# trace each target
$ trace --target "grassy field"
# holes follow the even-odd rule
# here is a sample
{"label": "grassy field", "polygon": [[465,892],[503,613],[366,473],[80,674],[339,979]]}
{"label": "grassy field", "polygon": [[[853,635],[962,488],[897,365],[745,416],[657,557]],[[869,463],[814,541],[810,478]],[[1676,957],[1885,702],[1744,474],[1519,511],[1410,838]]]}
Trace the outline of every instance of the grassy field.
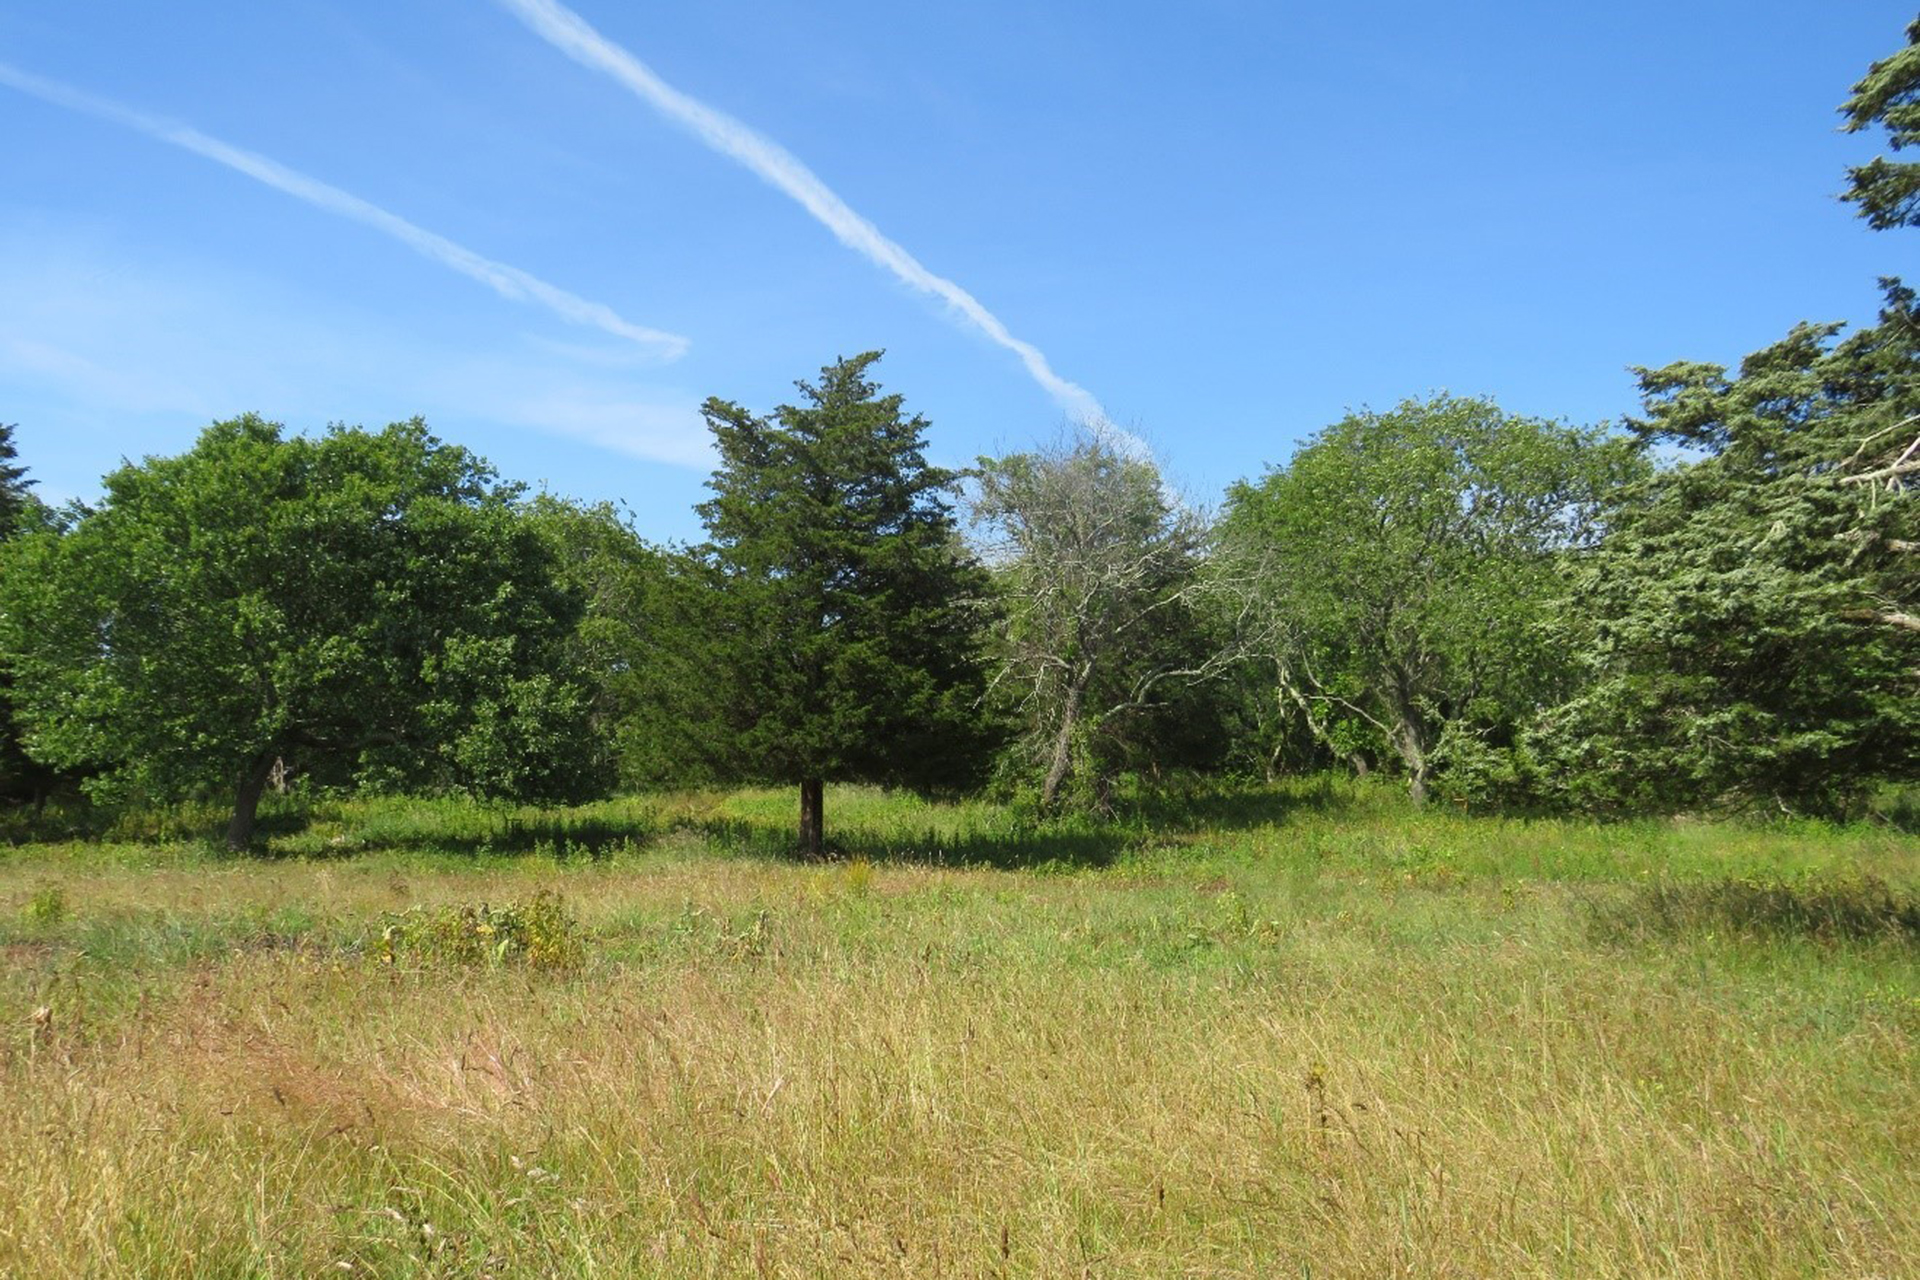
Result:
{"label": "grassy field", "polygon": [[992,805],[935,806],[869,791],[830,791],[827,816],[846,858],[814,866],[782,858],[795,801],[785,792],[645,798],[544,815],[434,802],[341,803],[269,815],[270,857],[234,861],[199,840],[207,814],[152,814],[82,840],[0,845],[0,1271],[7,1276],[1909,1276],[1920,1251],[1920,839],[1882,828],[1644,823],[1609,826],[1409,812],[1386,791],[1317,783],[1164,801],[1111,827],[1037,824]]}

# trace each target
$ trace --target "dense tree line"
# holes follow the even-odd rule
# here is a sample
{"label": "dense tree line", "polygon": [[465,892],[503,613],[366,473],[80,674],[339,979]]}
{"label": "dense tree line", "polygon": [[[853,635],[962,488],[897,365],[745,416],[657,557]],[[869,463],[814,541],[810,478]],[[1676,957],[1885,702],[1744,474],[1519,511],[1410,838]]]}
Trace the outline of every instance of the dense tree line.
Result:
{"label": "dense tree line", "polygon": [[[1209,514],[1182,500],[1140,451],[1097,426],[957,473],[926,462],[927,423],[874,381],[875,352],[837,361],[766,416],[716,398],[703,411],[719,452],[699,545],[649,545],[616,509],[531,496],[417,421],[303,436],[251,415],[211,426],[188,453],[122,466],[97,502],[50,509],[35,498],[9,427],[0,426],[0,799],[34,803],[57,783],[117,802],[218,795],[230,806],[229,845],[246,848],[266,786],[400,788],[561,802],[627,787],[756,780],[797,789],[801,850],[827,849],[824,783],[853,780],[955,793],[989,785],[1044,810],[1110,808],[1119,788],[1183,770],[1351,771],[1400,777],[1413,798],[1623,812],[1734,807],[1842,815],[1875,786],[1920,775],[1920,313],[1912,289],[1887,279],[1878,322],[1846,336],[1839,325],[1802,325],[1733,369],[1687,361],[1639,371],[1644,410],[1617,431],[1514,416],[1490,401],[1441,395],[1346,415]],[[1848,128],[1886,127],[1896,150],[1920,138],[1920,22],[1902,51],[1871,69],[1844,108]],[[1875,228],[1915,226],[1919,167],[1880,160],[1852,171],[1848,199]]]}

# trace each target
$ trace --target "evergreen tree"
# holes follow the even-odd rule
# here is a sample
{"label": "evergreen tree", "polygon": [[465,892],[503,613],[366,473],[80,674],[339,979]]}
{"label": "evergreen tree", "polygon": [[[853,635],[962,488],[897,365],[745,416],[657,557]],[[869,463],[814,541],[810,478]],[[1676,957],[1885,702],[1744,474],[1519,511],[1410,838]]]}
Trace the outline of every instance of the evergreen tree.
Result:
{"label": "evergreen tree", "polygon": [[14,425],[0,423],[0,541],[10,537],[37,502],[28,490],[36,482],[26,478],[27,468],[15,464],[17,450],[13,439]]}
{"label": "evergreen tree", "polygon": [[[1920,144],[1920,18],[1907,27],[1908,44],[1889,58],[1874,63],[1840,110],[1846,119],[1842,129],[1850,133],[1877,126],[1887,129],[1889,146],[1896,151]],[[1859,206],[1859,212],[1876,230],[1920,223],[1920,163],[1890,161],[1881,156],[1848,172],[1850,188],[1841,198]]]}
{"label": "evergreen tree", "polygon": [[[24,754],[13,710],[13,677],[5,654],[0,652],[0,800],[11,802],[41,801],[58,778],[55,772]],[[0,422],[0,544],[5,544],[32,524],[42,522],[48,516],[44,507],[29,490],[35,482],[26,478],[27,468],[16,464],[17,452],[13,438],[14,426]]]}
{"label": "evergreen tree", "polygon": [[[1606,544],[1579,584],[1589,688],[1555,714],[1540,739],[1571,797],[1618,808],[1668,808],[1728,803],[1838,814],[1881,779],[1911,779],[1920,769],[1920,503],[1920,310],[1913,290],[1887,278],[1878,324],[1840,340],[1841,325],[1798,325],[1785,339],[1747,357],[1733,377],[1720,365],[1685,361],[1640,373],[1648,415],[1632,427],[1649,442],[1680,445],[1695,458],[1655,475],[1619,506]],[[1881,124],[1896,150],[1920,141],[1920,27],[1909,26],[1907,47],[1873,66],[1844,107],[1849,131]],[[1876,161],[1852,171],[1847,199],[1876,230],[1920,224],[1920,165]]]}
{"label": "evergreen tree", "polygon": [[703,407],[721,459],[709,485],[715,496],[698,507],[711,538],[699,552],[711,578],[709,630],[697,642],[709,664],[706,756],[726,773],[799,786],[799,847],[809,857],[823,853],[823,782],[864,781],[929,789],[957,788],[970,782],[982,756],[977,705],[982,691],[977,622],[986,580],[961,547],[946,495],[956,478],[923,458],[925,419],[903,415],[900,395],[883,395],[866,374],[881,353],[871,352],[824,367],[818,384],[798,383],[803,403],[778,407],[769,419],[715,398]]}
{"label": "evergreen tree", "polygon": [[1879,323],[1836,343],[1839,325],[1802,325],[1781,342],[1747,357],[1735,375],[1716,365],[1686,362],[1640,373],[1648,416],[1629,425],[1650,442],[1681,445],[1705,457],[1664,470],[1624,495],[1602,550],[1576,579],[1577,623],[1565,629],[1569,648],[1584,648],[1590,687],[1554,715],[1541,739],[1572,799],[1602,808],[1659,809],[1728,804],[1836,814],[1881,779],[1911,777],[1920,765],[1920,516],[1910,481],[1920,466],[1920,317],[1912,292],[1890,280]]}

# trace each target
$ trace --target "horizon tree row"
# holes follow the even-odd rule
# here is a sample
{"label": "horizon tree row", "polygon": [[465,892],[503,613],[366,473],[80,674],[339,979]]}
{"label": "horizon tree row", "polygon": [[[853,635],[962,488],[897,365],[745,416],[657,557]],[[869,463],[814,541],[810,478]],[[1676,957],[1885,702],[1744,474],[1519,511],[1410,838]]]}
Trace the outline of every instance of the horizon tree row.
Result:
{"label": "horizon tree row", "polygon": [[[878,351],[839,360],[765,417],[721,398],[704,405],[719,452],[698,546],[650,546],[612,509],[535,496],[415,421],[303,437],[251,414],[209,427],[187,454],[121,466],[95,506],[41,504],[0,425],[0,798],[31,802],[62,781],[104,802],[226,794],[230,848],[249,846],[261,795],[276,771],[309,786],[417,789],[558,803],[632,786],[759,782],[797,787],[799,849],[825,852],[824,783],[853,780],[957,794],[987,785],[1048,811],[1111,809],[1119,783],[1194,769],[1263,774],[1332,767],[1404,777],[1411,798],[1620,813],[1729,808],[1844,816],[1876,787],[1920,775],[1920,307],[1913,289],[1887,278],[1879,321],[1843,339],[1840,324],[1804,325],[1729,370],[1690,361],[1637,371],[1645,409],[1620,432],[1505,414],[1490,400],[1439,395],[1344,416],[1259,479],[1233,484],[1217,521],[1174,496],[1153,464],[1113,432],[1076,427],[1054,443],[952,472],[926,463],[927,422],[871,379]],[[1920,20],[1903,50],[1871,68],[1842,109],[1848,130],[1886,127],[1895,150],[1920,143]],[[1879,160],[1851,171],[1847,199],[1876,230],[1920,225],[1920,165]]]}
{"label": "horizon tree row", "polygon": [[[248,848],[261,795],[275,769],[308,787],[423,790],[563,803],[635,786],[774,781],[799,789],[798,848],[813,857],[827,850],[824,783],[859,780],[937,793],[1028,794],[1039,811],[1110,810],[1118,783],[1188,769],[1275,773],[1338,767],[1403,777],[1416,803],[1432,792],[1504,805],[1631,812],[1737,805],[1840,815],[1873,784],[1910,778],[1919,731],[1910,627],[1912,516],[1895,462],[1864,455],[1845,470],[1781,467],[1716,505],[1725,453],[1659,469],[1642,439],[1507,415],[1488,401],[1441,397],[1343,418],[1259,481],[1235,484],[1217,522],[1170,496],[1153,465],[1096,431],[981,465],[963,479],[923,461],[925,423],[872,383],[873,352],[838,363],[765,419],[721,400],[707,406],[723,454],[699,547],[649,546],[612,507],[533,497],[415,422],[301,438],[251,415],[210,427],[189,454],[123,466],[96,507],[51,511],[32,499],[21,467],[0,475],[12,536],[0,555],[5,794],[23,801],[63,770],[100,802],[228,795],[228,846]],[[1854,341],[1844,359],[1885,355],[1880,342]]]}

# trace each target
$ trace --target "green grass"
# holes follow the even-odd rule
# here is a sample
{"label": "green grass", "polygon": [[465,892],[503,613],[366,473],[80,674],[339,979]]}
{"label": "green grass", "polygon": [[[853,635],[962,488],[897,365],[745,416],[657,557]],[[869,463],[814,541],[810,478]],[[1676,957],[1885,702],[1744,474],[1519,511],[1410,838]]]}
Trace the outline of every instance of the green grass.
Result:
{"label": "green grass", "polygon": [[394,799],[288,805],[267,814],[268,856],[236,860],[207,840],[218,815],[186,809],[74,838],[0,848],[0,1275],[317,1275],[1894,1276],[1919,1255],[1920,840],[1883,827],[1526,821],[1406,808],[1389,789],[1317,782],[1139,800],[1113,824],[1049,823],[983,801],[941,806],[867,790],[831,790],[827,817],[842,860],[811,865],[786,858],[796,798],[773,790],[643,797],[552,813]]}

